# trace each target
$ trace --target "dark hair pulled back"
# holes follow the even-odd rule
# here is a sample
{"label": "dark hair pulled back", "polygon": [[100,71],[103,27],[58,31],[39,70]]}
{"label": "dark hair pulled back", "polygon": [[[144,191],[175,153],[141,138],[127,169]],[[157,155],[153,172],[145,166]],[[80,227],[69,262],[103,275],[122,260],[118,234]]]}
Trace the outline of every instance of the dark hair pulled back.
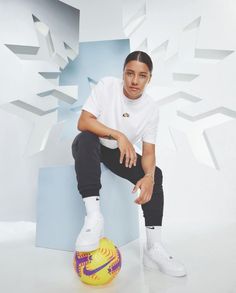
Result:
{"label": "dark hair pulled back", "polygon": [[127,56],[124,63],[123,69],[123,71],[128,62],[133,61],[138,61],[146,64],[151,74],[153,69],[153,64],[150,56],[146,53],[142,51],[133,51]]}

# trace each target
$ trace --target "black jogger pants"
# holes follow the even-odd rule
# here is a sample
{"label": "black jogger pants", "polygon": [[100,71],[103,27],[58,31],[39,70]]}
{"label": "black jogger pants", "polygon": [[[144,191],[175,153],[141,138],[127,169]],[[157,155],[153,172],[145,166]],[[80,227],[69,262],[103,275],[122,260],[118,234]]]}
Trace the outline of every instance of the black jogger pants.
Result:
{"label": "black jogger pants", "polygon": [[[124,163],[120,164],[119,160],[120,156],[120,148],[112,149],[106,147],[101,144],[98,136],[90,131],[85,131],[78,134],[75,138],[72,144],[72,152],[75,162],[75,168],[78,186],[78,189],[83,198],[96,195],[99,195],[99,190],[102,188],[100,179],[101,175],[101,168],[100,164],[101,162],[114,173],[119,176],[130,181],[131,183],[136,184],[138,180],[144,176],[144,172],[141,165],[141,157],[138,153],[136,166],[132,166],[131,168],[125,167]],[[152,196],[150,201],[142,205],[143,214],[145,219],[145,226],[162,226],[164,197],[163,199],[162,176],[162,172],[160,168],[156,167],[155,170],[155,182]]]}

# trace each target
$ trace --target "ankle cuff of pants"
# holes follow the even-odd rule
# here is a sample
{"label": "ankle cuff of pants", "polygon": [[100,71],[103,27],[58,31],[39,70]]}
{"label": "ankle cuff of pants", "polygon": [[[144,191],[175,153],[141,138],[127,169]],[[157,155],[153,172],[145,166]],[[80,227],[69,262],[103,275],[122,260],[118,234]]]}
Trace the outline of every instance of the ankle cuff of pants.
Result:
{"label": "ankle cuff of pants", "polygon": [[145,226],[162,226],[162,216],[160,219],[156,218],[152,219],[148,218],[145,218]]}
{"label": "ankle cuff of pants", "polygon": [[99,189],[92,189],[88,190],[80,192],[83,199],[84,198],[94,196],[99,196]]}

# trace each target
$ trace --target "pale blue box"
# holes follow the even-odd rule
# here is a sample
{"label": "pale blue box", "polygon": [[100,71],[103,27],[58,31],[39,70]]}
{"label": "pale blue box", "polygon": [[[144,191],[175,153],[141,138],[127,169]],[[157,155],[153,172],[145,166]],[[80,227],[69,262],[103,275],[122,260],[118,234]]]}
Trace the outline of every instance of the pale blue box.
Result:
{"label": "pale blue box", "polygon": [[[74,165],[64,166],[41,168],[39,172],[37,207],[36,242],[36,246],[54,249],[73,251],[76,238],[83,225],[85,213],[85,208],[80,194],[77,189],[77,184]],[[119,247],[139,238],[139,223],[138,206],[134,202],[135,196],[131,192],[134,184],[114,174],[101,163],[102,173],[101,178],[102,188],[100,191],[101,200],[100,198],[101,208],[105,222],[105,236],[112,240]]]}

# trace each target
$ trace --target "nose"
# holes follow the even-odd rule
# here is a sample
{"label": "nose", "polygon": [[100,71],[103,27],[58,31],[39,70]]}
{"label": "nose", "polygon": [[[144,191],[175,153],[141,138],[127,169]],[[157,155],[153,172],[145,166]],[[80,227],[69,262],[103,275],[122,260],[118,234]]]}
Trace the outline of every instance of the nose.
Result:
{"label": "nose", "polygon": [[138,81],[138,76],[136,75],[135,74],[132,80],[132,84],[134,85],[137,85]]}

